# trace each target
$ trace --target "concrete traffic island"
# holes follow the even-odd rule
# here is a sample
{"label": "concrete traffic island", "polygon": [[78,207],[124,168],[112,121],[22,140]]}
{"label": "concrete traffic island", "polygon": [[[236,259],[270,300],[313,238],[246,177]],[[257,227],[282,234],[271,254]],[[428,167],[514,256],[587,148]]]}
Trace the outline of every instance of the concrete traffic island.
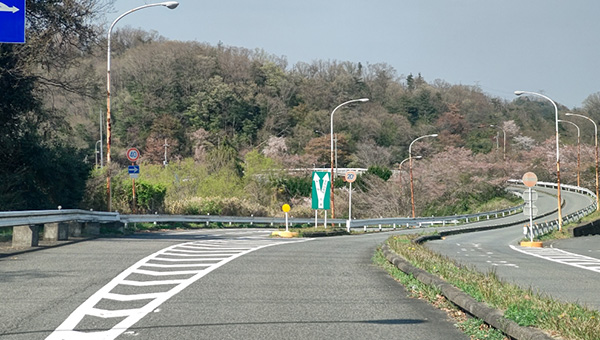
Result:
{"label": "concrete traffic island", "polygon": [[520,241],[520,246],[525,247],[529,247],[542,248],[543,246],[543,242],[531,241],[522,241],[521,243]]}
{"label": "concrete traffic island", "polygon": [[272,232],[271,236],[286,238],[289,238],[298,237],[299,233],[298,232],[282,231],[275,231],[273,232]]}

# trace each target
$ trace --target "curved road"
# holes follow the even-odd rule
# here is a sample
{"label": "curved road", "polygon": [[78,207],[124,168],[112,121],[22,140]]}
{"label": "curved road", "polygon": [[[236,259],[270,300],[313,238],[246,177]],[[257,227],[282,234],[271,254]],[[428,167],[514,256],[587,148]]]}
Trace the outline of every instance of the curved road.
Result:
{"label": "curved road", "polygon": [[[270,231],[254,229],[235,230],[205,230],[170,233],[143,234],[123,238],[94,240],[0,259],[0,339],[7,339],[239,339],[310,339],[314,338],[343,339],[390,338],[421,339],[468,339],[444,313],[417,299],[408,298],[405,289],[372,263],[371,258],[376,247],[389,237],[391,233],[377,233],[351,237],[335,237],[307,240],[285,240],[268,238]],[[587,258],[574,258],[566,254],[526,254],[515,244],[523,237],[521,223],[513,227],[454,236],[427,244],[435,250],[484,270],[495,270],[501,277],[569,301],[584,302],[597,309],[600,303],[597,293],[599,272],[594,271],[593,259],[599,255],[597,239],[589,238],[558,242],[567,251],[583,253]],[[585,206],[590,199],[580,195],[565,192],[565,214]],[[554,197],[540,193],[540,212],[554,210]],[[523,217],[514,215],[502,219],[475,223],[470,226],[519,220]],[[589,252],[580,247],[589,242]],[[414,233],[414,229],[396,233]]]}
{"label": "curved road", "polygon": [[0,339],[328,339],[363,339],[386,338],[464,340],[469,338],[454,326],[445,313],[420,300],[407,297],[407,292],[384,271],[372,264],[371,258],[376,247],[388,237],[390,233],[372,234],[355,237],[336,237],[308,240],[282,240],[269,238],[269,230],[205,230],[179,233],[148,234],[116,239],[99,239],[0,259]]}
{"label": "curved road", "polygon": [[[600,288],[600,235],[559,241],[554,241],[552,248],[532,248],[519,246],[519,241],[524,238],[522,224],[513,227],[449,236],[442,240],[431,241],[426,243],[428,247],[461,263],[473,266],[483,272],[493,271],[501,278],[525,288],[530,288],[544,295],[548,295],[563,301],[578,303],[600,311],[600,295],[596,293]],[[590,198],[577,194],[563,191],[562,195],[566,202],[563,208],[563,216],[589,205]],[[538,205],[540,213],[556,209],[556,198],[538,189],[539,195]],[[555,219],[556,213],[540,220],[543,221]]]}

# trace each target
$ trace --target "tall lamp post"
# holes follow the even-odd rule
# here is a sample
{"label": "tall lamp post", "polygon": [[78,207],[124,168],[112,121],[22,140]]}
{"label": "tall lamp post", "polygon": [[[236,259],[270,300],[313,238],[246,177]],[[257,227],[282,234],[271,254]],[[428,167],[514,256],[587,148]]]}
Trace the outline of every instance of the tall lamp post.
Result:
{"label": "tall lamp post", "polygon": [[557,179],[557,190],[558,212],[558,217],[559,231],[562,230],[562,216],[561,199],[560,176],[560,162],[559,145],[558,116],[558,109],[556,104],[553,100],[546,96],[538,93],[526,91],[515,91],[514,94],[518,96],[525,94],[538,96],[543,98],[551,102],[554,107],[555,111],[555,128],[556,150],[556,157]]}
{"label": "tall lamp post", "polygon": [[113,21],[109,28],[107,35],[107,118],[107,129],[106,133],[107,143],[107,185],[108,207],[108,211],[112,211],[112,199],[111,176],[110,163],[111,165],[111,116],[110,93],[111,95],[110,84],[110,72],[111,50],[111,35],[114,25],[125,16],[136,11],[150,7],[159,6],[164,6],[170,9],[176,8],[179,4],[177,1],[168,1],[166,2],[156,3],[144,5],[130,10],[122,14]]}
{"label": "tall lamp post", "polygon": [[[402,189],[402,175],[401,173],[402,169],[402,165],[407,161],[411,159],[409,158],[407,158],[400,162],[399,167],[399,175],[400,189]],[[414,157],[415,159],[419,159],[423,157],[419,155]]]}
{"label": "tall lamp post", "polygon": [[577,164],[577,185],[579,188],[580,184],[580,128],[574,123],[570,121],[564,120],[559,120],[559,122],[563,123],[567,123],[572,125],[576,127],[578,132],[577,137]]}
{"label": "tall lamp post", "polygon": [[335,107],[331,114],[330,123],[330,127],[331,149],[331,188],[330,192],[331,202],[331,209],[332,219],[335,218],[334,211],[334,181],[335,179],[333,169],[334,171],[334,143],[333,116],[337,109],[345,105],[356,102],[366,102],[370,100],[367,98],[362,98],[360,99],[356,99],[347,101]]}
{"label": "tall lamp post", "polygon": [[413,175],[412,168],[413,170],[412,155],[412,145],[417,141],[424,138],[431,137],[436,137],[439,135],[437,134],[429,134],[431,135],[427,135],[419,137],[412,141],[409,146],[409,168],[410,176],[411,198],[412,217],[415,218],[415,213],[414,194],[413,179]]}
{"label": "tall lamp post", "polygon": [[506,133],[505,129],[497,125],[490,125],[490,127],[495,127],[501,129],[503,132],[503,159],[505,162],[506,158]]}
{"label": "tall lamp post", "polygon": [[597,211],[600,211],[599,185],[598,166],[598,133],[597,124],[590,118],[586,116],[580,114],[570,113],[566,113],[567,116],[574,116],[584,118],[590,121],[594,126],[595,130],[594,134],[595,140],[595,158],[596,162],[595,166],[596,186],[596,195]]}

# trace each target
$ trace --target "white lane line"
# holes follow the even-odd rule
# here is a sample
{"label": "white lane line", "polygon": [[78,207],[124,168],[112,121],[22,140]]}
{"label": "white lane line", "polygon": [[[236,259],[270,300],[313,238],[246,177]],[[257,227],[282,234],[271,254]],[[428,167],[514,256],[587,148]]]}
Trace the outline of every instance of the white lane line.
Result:
{"label": "white lane line", "polygon": [[[227,257],[216,259],[218,261],[201,270],[185,271],[167,271],[160,272],[149,270],[139,269],[148,266],[149,261],[155,261],[158,257],[168,255],[171,251],[183,245],[175,245],[161,250],[142,259],[121,273],[89,298],[81,305],[60,325],[45,340],[113,340],[125,332],[132,326],[148,314],[154,311],[163,303],[212,271],[237,258],[256,250],[276,245],[291,243],[304,242],[311,239],[293,240],[246,240],[242,239],[217,242],[225,247],[222,248],[238,247],[239,251]],[[93,316],[103,318],[121,318],[121,320],[109,330],[84,332],[75,330],[86,316]],[[134,287],[149,287],[157,285],[174,285],[169,291],[159,293],[131,294],[119,294],[111,292],[119,285]],[[101,300],[124,301],[150,300],[147,304],[139,308],[114,310],[108,310],[96,307]],[[188,275],[188,278],[176,280],[169,279],[163,280],[154,279],[158,276],[171,276],[174,275]],[[185,245],[206,245],[205,241],[199,240],[182,244]],[[135,279],[129,278],[132,274],[149,277],[147,281],[139,277]],[[199,261],[206,260],[206,258],[199,259]]]}
{"label": "white lane line", "polygon": [[600,273],[600,259],[593,258],[578,254],[572,253],[556,248],[525,248],[512,245],[509,247],[514,250],[522,253],[540,258],[554,262],[563,264]]}

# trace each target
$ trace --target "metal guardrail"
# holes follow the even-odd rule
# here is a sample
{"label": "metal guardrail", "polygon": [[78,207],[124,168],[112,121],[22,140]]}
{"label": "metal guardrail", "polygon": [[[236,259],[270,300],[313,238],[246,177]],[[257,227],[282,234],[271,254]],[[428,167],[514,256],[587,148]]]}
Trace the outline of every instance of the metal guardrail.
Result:
{"label": "metal guardrail", "polygon": [[[72,209],[64,210],[47,210],[4,212],[0,212],[0,228],[25,225],[32,225],[72,221],[107,223],[120,222],[125,224],[132,223],[172,223],[176,222],[185,223],[216,223],[229,224],[268,225],[272,226],[285,224],[285,217],[253,217],[206,215],[164,215],[160,214],[134,215],[127,215],[116,212],[101,212]],[[422,217],[412,218],[408,217],[388,218],[354,219],[350,221],[349,227],[354,228],[385,225],[396,227],[418,227],[438,225],[444,226],[454,224],[465,223],[502,217],[523,211],[523,204],[515,207],[495,211],[472,214],[446,216],[442,217]],[[594,193],[587,189],[568,185],[561,185],[562,189],[581,193],[594,198],[589,206],[565,217],[562,219],[571,220],[580,218],[594,211],[596,202]],[[291,224],[315,224],[315,218],[292,218],[288,219]],[[327,223],[342,226],[348,226],[346,219],[328,219]],[[556,183],[537,182],[539,186],[556,188]],[[512,184],[521,184],[521,180],[508,180]],[[317,224],[323,224],[325,219],[317,219]],[[551,228],[547,225],[539,228],[540,230]]]}
{"label": "metal guardrail", "polygon": [[31,225],[53,223],[72,221],[87,222],[99,222],[103,223],[116,222],[120,222],[120,217],[118,213],[112,212],[99,212],[74,209],[66,209],[64,210],[38,210],[26,211],[0,212],[0,228],[5,227],[9,227],[25,225]]}
{"label": "metal guardrail", "polygon": [[[587,215],[593,213],[597,208],[596,194],[590,190],[586,188],[570,185],[560,184],[561,190],[576,192],[590,197],[590,204],[584,208],[562,217],[562,221],[569,223],[576,221]],[[559,229],[558,217],[557,219],[540,223],[534,223],[532,230],[533,230],[533,236],[535,237],[543,235]],[[539,182],[535,185],[537,186],[557,189],[557,183],[545,182]],[[514,184],[522,184],[522,180],[508,180],[509,183]],[[526,236],[530,237],[529,228],[527,228]],[[525,225],[529,227],[529,224]]]}

